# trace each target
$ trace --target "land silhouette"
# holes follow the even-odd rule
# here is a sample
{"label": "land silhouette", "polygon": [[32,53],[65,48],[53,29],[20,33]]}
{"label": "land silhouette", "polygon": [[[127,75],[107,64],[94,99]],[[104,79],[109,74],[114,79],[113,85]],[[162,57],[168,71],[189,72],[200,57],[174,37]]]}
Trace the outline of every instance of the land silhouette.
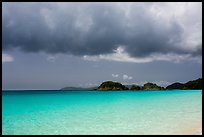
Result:
{"label": "land silhouette", "polygon": [[176,82],[169,85],[165,88],[158,85],[154,83],[149,82],[144,84],[143,86],[137,85],[124,85],[118,82],[111,81],[107,81],[103,82],[97,87],[84,88],[80,87],[66,87],[59,90],[117,90],[115,91],[120,90],[173,90],[177,89],[182,90],[197,90],[202,89],[202,78],[197,78],[199,79],[189,81],[185,83]]}

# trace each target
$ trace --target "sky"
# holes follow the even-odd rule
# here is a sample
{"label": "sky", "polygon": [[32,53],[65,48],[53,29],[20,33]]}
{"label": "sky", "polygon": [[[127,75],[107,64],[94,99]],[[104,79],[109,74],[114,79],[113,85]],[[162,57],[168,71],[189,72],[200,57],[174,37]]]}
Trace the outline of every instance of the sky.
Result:
{"label": "sky", "polygon": [[2,89],[60,89],[67,86],[84,87],[91,87],[100,85],[103,81],[110,80],[120,82],[123,84],[133,84],[142,85],[147,82],[152,82],[164,87],[175,82],[185,82],[202,77],[202,2],[170,3],[165,2],[147,3],[138,2],[130,3],[94,3],[88,2],[66,3],[60,2],[42,3],[24,3],[4,2],[2,5]]}

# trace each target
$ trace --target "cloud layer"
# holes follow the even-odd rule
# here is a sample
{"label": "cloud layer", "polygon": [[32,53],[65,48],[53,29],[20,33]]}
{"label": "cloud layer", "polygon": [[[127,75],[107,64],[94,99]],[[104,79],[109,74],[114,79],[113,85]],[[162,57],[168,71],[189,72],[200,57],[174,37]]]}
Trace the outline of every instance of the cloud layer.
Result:
{"label": "cloud layer", "polygon": [[[3,23],[2,28],[3,46],[3,50],[7,50],[15,48],[28,52],[43,52],[51,54],[63,53],[82,57],[91,60],[104,59],[109,60],[133,62],[148,62],[156,60],[166,60],[171,61],[177,59],[185,59],[201,57],[202,53],[202,3],[3,3],[2,17]],[[115,56],[116,52],[123,56]]]}

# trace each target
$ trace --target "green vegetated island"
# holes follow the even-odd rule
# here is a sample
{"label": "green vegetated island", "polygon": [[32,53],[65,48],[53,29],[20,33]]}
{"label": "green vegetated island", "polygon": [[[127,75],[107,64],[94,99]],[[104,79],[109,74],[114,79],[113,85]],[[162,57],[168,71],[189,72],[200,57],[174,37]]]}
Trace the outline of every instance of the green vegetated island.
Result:
{"label": "green vegetated island", "polygon": [[202,78],[199,78],[199,79],[186,82],[187,83],[181,83],[177,82],[167,86],[166,88],[160,86],[154,83],[150,83],[150,82],[147,83],[142,86],[136,85],[124,85],[118,82],[108,81],[103,82],[100,86],[96,87],[86,88],[68,87],[63,88],[60,90],[100,90],[98,91],[103,90],[103,91],[106,90],[171,90],[175,89],[184,90],[197,90],[202,89]]}

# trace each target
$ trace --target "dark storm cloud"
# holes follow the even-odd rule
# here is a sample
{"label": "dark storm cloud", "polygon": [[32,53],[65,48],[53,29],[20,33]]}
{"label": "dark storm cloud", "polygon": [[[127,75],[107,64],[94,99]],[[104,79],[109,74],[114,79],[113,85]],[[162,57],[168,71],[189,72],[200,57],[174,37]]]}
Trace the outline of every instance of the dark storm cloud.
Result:
{"label": "dark storm cloud", "polygon": [[127,53],[133,57],[146,57],[152,54],[158,53],[165,54],[169,53],[182,54],[189,54],[192,56],[197,56],[202,55],[202,43],[198,43],[198,45],[192,45],[196,48],[185,48],[185,45],[181,45],[185,42],[184,36],[186,28],[180,24],[178,20],[174,18],[168,18],[169,21],[163,18],[155,18],[149,9],[153,5],[149,4],[143,4],[141,5],[136,3],[131,5],[125,10],[123,6],[119,6],[112,3],[111,4],[103,3],[3,3],[3,23],[2,27],[3,31],[3,50],[8,50],[14,48],[18,48],[26,52],[40,52],[40,51],[52,54],[61,53],[72,54],[77,56],[90,55],[95,55],[113,53],[115,49],[120,46],[124,47]]}

